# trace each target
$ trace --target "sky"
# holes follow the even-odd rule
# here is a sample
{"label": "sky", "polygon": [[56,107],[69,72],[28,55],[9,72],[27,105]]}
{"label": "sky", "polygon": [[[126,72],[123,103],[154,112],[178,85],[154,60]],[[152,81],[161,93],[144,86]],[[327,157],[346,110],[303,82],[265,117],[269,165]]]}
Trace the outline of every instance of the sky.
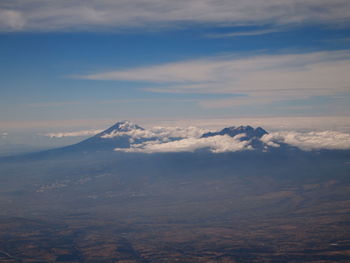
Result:
{"label": "sky", "polygon": [[350,132],[350,73],[350,2],[346,0],[264,0],[180,0],[176,1],[164,0],[71,0],[1,0],[0,8],[0,132],[4,138],[12,134],[36,134],[48,132],[74,132],[83,129],[95,130],[105,128],[120,120],[131,120],[144,126],[161,125],[196,125],[204,127],[220,127],[235,124],[255,124],[272,129],[338,130]]}

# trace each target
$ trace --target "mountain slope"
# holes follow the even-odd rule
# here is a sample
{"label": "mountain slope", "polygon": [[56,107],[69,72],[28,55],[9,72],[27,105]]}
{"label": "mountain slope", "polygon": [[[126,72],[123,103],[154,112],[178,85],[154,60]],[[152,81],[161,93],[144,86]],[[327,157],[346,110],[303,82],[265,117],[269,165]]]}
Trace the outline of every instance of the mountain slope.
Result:
{"label": "mountain slope", "polygon": [[143,128],[129,121],[121,121],[100,133],[95,135],[94,136],[72,146],[68,146],[70,149],[86,151],[99,151],[112,150],[116,148],[126,148],[130,147],[130,141],[131,137],[125,133],[135,130],[144,130]]}
{"label": "mountain slope", "polygon": [[210,132],[203,134],[201,138],[207,138],[215,136],[220,136],[227,135],[231,137],[234,137],[238,135],[243,135],[238,139],[241,141],[250,141],[250,145],[256,150],[258,150],[267,149],[268,147],[265,143],[260,140],[264,135],[268,134],[268,132],[262,128],[261,127],[255,128],[252,127],[248,125],[249,126],[241,126],[237,127],[233,126],[225,128],[220,131],[216,132]]}

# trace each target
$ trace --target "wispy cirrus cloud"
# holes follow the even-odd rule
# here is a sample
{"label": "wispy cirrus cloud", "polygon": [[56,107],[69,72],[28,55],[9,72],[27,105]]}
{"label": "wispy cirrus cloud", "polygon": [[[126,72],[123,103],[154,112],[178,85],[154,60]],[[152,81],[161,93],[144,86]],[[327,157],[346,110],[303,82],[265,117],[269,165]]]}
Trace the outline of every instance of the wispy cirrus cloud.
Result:
{"label": "wispy cirrus cloud", "polygon": [[210,34],[206,35],[206,37],[213,38],[229,38],[247,36],[253,36],[269,34],[279,32],[283,30],[281,29],[276,28],[274,29],[255,30],[247,31],[231,32],[227,33],[215,34]]}
{"label": "wispy cirrus cloud", "polygon": [[24,16],[20,11],[18,11],[10,9],[1,9],[1,4],[0,7],[0,29],[7,31],[8,30],[13,31],[22,30],[26,23]]}
{"label": "wispy cirrus cloud", "polygon": [[31,103],[27,105],[30,107],[57,107],[73,105],[78,105],[83,103],[79,101],[61,101],[59,102],[41,102]]}
{"label": "wispy cirrus cloud", "polygon": [[[350,72],[350,49],[340,51],[330,51],[292,54],[266,55],[259,55],[246,57],[224,56],[188,61],[170,63],[145,67],[97,73],[81,76],[81,78],[96,80],[116,80],[154,83],[156,87],[146,89],[152,92],[199,93],[222,93],[247,95],[224,101],[222,105],[236,103],[268,102],[289,99],[307,98],[311,96],[328,96],[348,92],[350,88],[350,75],[346,72]],[[211,101],[202,101],[202,105],[210,107],[221,106]]]}
{"label": "wispy cirrus cloud", "polygon": [[269,0],[265,1],[247,0],[185,0],[172,1],[168,0],[121,0],[117,1],[109,0],[78,0],[68,1],[46,0],[3,0],[0,4],[0,31],[46,31],[69,30],[94,30],[98,28],[114,29],[130,27],[150,27],[154,28],[182,26],[201,23],[225,24],[238,25],[285,24],[321,23],[329,25],[336,24],[346,24],[350,16],[350,3],[346,0],[335,0],[331,1],[321,0]]}

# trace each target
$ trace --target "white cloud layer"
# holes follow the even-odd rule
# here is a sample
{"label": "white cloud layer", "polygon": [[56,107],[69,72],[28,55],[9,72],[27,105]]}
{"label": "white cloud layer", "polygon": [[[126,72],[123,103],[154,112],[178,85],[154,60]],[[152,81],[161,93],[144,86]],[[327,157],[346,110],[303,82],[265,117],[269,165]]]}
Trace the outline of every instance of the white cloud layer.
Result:
{"label": "white cloud layer", "polygon": [[263,136],[262,141],[266,143],[277,142],[283,142],[307,151],[312,150],[328,149],[329,150],[345,150],[350,149],[350,134],[333,131],[311,132],[302,132],[287,131],[283,132],[276,132],[268,134]]}
{"label": "white cloud layer", "polygon": [[124,70],[105,72],[87,75],[81,78],[97,80],[117,80],[154,83],[158,85],[162,84],[160,88],[147,89],[152,92],[203,93],[218,93],[245,94],[247,97],[237,97],[232,99],[201,101],[199,105],[208,108],[228,107],[243,104],[270,103],[275,101],[307,98],[313,96],[332,96],[349,92],[350,88],[350,49],[340,51],[333,51],[315,52],[303,54],[261,55],[241,58],[230,56],[172,63]]}
{"label": "white cloud layer", "polygon": [[176,152],[193,152],[197,150],[204,149],[208,149],[214,153],[233,152],[245,150],[252,150],[252,147],[250,146],[248,141],[241,141],[238,139],[245,135],[244,134],[231,137],[226,135],[220,136],[216,136],[205,138],[187,138],[179,140],[167,142],[157,141],[150,141],[139,144],[135,144],[130,147],[132,148],[116,148],[115,151],[134,152],[153,153]]}
{"label": "white cloud layer", "polygon": [[57,30],[93,30],[97,27],[109,28],[142,27],[166,27],[197,23],[207,23],[239,25],[266,24],[296,24],[309,23],[340,24],[344,25],[349,21],[350,13],[350,2],[346,0],[266,0],[262,1],[256,0],[141,0],[75,0],[69,1],[47,0],[1,0],[0,5],[0,30],[5,31],[32,30],[50,31]]}
{"label": "white cloud layer", "polygon": [[[240,134],[234,137],[224,135],[220,135],[204,138],[199,138],[203,133],[201,129],[193,127],[183,129],[179,128],[167,128],[163,127],[154,129],[155,133],[150,130],[135,130],[135,132],[111,133],[110,136],[103,136],[103,138],[111,138],[116,136],[127,135],[132,137],[130,148],[116,148],[115,151],[132,152],[154,153],[171,152],[192,152],[203,149],[206,149],[214,153],[232,152],[248,150],[254,150],[249,141],[239,141],[245,134]],[[282,142],[299,148],[306,151],[323,149],[332,150],[345,150],[350,149],[350,134],[348,133],[333,131],[318,131],[308,132],[283,131],[279,132],[273,132],[262,137],[261,140],[267,147],[279,147]],[[141,143],[134,143],[133,139],[152,139]]]}
{"label": "white cloud layer", "polygon": [[52,138],[57,138],[72,137],[87,136],[91,136],[99,133],[103,131],[104,130],[79,130],[81,131],[65,132],[49,133],[43,134],[46,136]]}

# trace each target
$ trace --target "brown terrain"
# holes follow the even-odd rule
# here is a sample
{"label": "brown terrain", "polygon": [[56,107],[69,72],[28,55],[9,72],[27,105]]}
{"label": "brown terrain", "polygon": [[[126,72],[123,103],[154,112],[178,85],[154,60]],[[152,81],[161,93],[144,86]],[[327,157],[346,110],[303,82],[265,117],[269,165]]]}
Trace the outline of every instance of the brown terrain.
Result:
{"label": "brown terrain", "polygon": [[292,155],[260,154],[221,155],[217,157],[206,155],[135,156],[106,159],[103,155],[84,158],[76,158],[15,161],[0,162],[0,262],[123,262],[166,263],[179,262],[188,263],[205,262],[274,263],[311,262],[315,263],[350,262],[350,170],[348,153],[334,154],[305,153],[301,158],[292,151]]}

